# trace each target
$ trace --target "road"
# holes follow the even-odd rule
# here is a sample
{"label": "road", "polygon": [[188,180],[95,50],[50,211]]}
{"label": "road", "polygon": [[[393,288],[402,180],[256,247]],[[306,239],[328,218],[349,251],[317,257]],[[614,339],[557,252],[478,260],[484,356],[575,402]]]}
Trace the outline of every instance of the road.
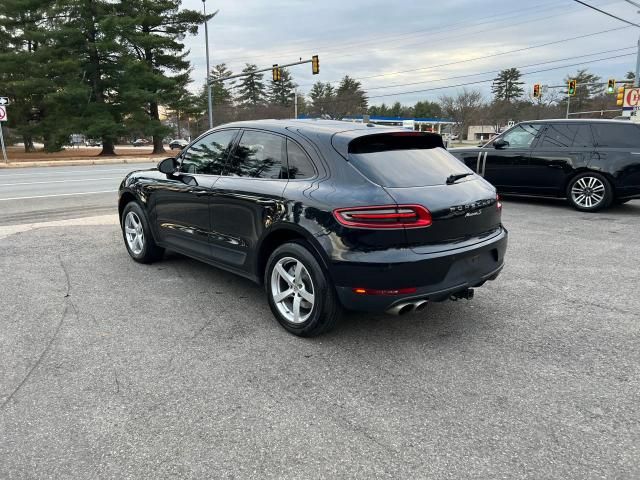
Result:
{"label": "road", "polygon": [[[640,321],[638,226],[640,200],[596,214],[576,212],[562,202],[504,200],[504,221],[511,233],[506,267],[498,279],[477,289],[474,300],[431,304],[422,312],[402,317],[353,313],[345,316],[334,332],[311,340],[289,336],[271,316],[262,288],[244,279],[172,253],[153,265],[137,265],[126,253],[113,204],[113,193],[72,197],[79,212],[86,201],[110,214],[17,227],[0,227],[0,479],[45,478],[269,478],[608,479],[640,479]],[[63,205],[27,202],[60,202],[60,196],[0,202],[63,215]],[[48,186],[25,185],[32,196],[72,193],[49,182]],[[95,190],[114,188],[127,166],[111,180],[95,180]],[[90,179],[97,169],[73,169]]]}
{"label": "road", "polygon": [[102,214],[115,212],[118,185],[123,178],[129,171],[154,167],[152,163],[99,165],[63,167],[50,167],[0,170],[0,225],[9,225],[56,220]]}

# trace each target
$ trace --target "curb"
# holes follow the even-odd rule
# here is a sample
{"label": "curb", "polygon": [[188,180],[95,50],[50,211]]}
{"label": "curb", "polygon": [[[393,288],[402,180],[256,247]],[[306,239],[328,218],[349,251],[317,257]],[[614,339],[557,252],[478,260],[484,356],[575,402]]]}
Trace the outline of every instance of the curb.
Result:
{"label": "curb", "polygon": [[162,157],[156,156],[154,157],[129,157],[115,158],[93,159],[63,160],[53,161],[55,160],[41,161],[11,162],[7,163],[0,163],[0,169],[20,168],[39,167],[73,166],[98,165],[120,164],[139,163],[156,163],[162,159]]}

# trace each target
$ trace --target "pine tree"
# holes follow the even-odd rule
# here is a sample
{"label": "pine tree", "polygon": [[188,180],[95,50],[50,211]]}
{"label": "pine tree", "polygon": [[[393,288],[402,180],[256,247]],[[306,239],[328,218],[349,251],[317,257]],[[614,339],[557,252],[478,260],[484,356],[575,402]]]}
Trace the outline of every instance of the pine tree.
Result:
{"label": "pine tree", "polygon": [[291,73],[285,68],[280,69],[281,77],[280,81],[275,81],[271,80],[269,92],[269,100],[271,104],[286,107],[290,107],[293,103],[293,97],[296,85],[292,80]]}
{"label": "pine tree", "polygon": [[119,0],[116,5],[118,15],[113,18],[119,37],[128,50],[132,59],[124,64],[127,81],[125,94],[128,108],[137,106],[147,115],[140,115],[139,111],[134,113],[136,123],[143,127],[143,131],[153,136],[153,153],[164,153],[163,138],[168,131],[160,122],[160,104],[172,102],[189,81],[189,62],[186,58],[188,54],[182,41],[187,34],[196,34],[205,17],[195,10],[180,10],[181,0]]}
{"label": "pine tree", "polygon": [[517,68],[512,68],[508,69],[502,70],[494,80],[492,88],[492,92],[496,101],[503,101],[510,102],[519,98],[524,94],[524,90],[522,86],[525,83],[520,80],[522,75]]}
{"label": "pine tree", "polygon": [[333,116],[339,119],[345,116],[362,114],[368,112],[368,101],[365,93],[361,87],[361,83],[346,75],[341,81],[336,91],[336,109]]}
{"label": "pine tree", "polygon": [[[55,9],[52,13],[55,18],[59,19],[55,27],[56,44],[61,56],[69,60],[71,66],[75,61],[79,62],[79,68],[76,74],[82,86],[89,91],[81,102],[65,103],[67,109],[76,108],[67,114],[66,120],[75,119],[79,128],[83,128],[87,135],[94,138],[101,138],[103,147],[101,155],[114,155],[116,138],[124,133],[123,118],[126,112],[121,96],[121,86],[123,78],[123,49],[117,38],[113,23],[117,13],[116,7],[110,0],[58,0],[54,2]],[[73,91],[81,91],[74,86]]]}
{"label": "pine tree", "polygon": [[[603,87],[601,83],[601,77],[591,73],[586,69],[579,69],[574,75],[570,75],[565,78],[565,85],[568,85],[570,80],[576,80],[577,85],[575,94],[571,99],[571,110],[582,110],[589,102],[592,98],[602,93]],[[566,107],[566,95],[562,102]]]}
{"label": "pine tree", "polygon": [[236,101],[243,107],[253,107],[262,106],[265,102],[265,87],[262,73],[254,74],[258,67],[254,64],[246,64],[245,68],[242,71],[243,74],[250,74],[242,78],[238,90],[239,92]]}
{"label": "pine tree", "polygon": [[[227,66],[224,62],[213,67],[210,73],[211,84],[214,106],[230,106],[233,102],[233,97],[231,90],[235,84],[235,80],[227,81],[223,80],[233,74],[227,67]],[[206,96],[206,90],[205,92],[205,98]]]}
{"label": "pine tree", "polygon": [[[77,57],[67,55],[66,44],[68,40],[60,26],[66,19],[57,2],[50,0],[0,2],[0,82],[4,94],[10,97],[12,101],[10,123],[22,137],[27,152],[33,150],[34,137],[43,138],[46,151],[59,150],[68,140],[68,136],[73,130],[73,111],[76,106],[86,104],[86,90],[82,87],[80,74],[83,70]],[[65,118],[65,122],[60,122],[59,118]]]}
{"label": "pine tree", "polygon": [[311,98],[312,104],[310,107],[312,114],[318,116],[330,115],[333,111],[335,107],[335,91],[333,87],[329,82],[325,83],[318,81],[312,87],[308,96]]}

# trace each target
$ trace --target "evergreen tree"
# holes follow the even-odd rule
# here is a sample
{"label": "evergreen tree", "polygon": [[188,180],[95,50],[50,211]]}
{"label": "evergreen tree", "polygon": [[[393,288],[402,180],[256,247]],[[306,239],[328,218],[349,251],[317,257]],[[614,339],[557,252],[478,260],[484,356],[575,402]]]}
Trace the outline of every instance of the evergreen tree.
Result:
{"label": "evergreen tree", "polygon": [[246,64],[245,68],[242,71],[243,74],[251,74],[241,78],[240,84],[238,88],[238,93],[237,102],[243,107],[253,107],[262,106],[265,101],[265,87],[262,73],[254,74],[258,67],[254,64]]}
{"label": "evergreen tree", "polygon": [[[86,90],[82,87],[80,74],[82,69],[77,56],[68,56],[67,38],[62,27],[66,19],[57,2],[50,0],[30,0],[26,6],[25,1],[0,2],[0,15],[0,82],[4,92],[12,101],[10,123],[23,139],[26,151],[33,151],[33,140],[36,136],[43,139],[47,151],[59,150],[73,131],[74,108],[86,104]],[[62,123],[59,118],[66,118]]]}
{"label": "evergreen tree", "polygon": [[[227,81],[222,80],[234,74],[230,71],[224,62],[213,67],[210,73],[210,77],[213,99],[214,106],[224,106],[226,107],[232,105],[233,101],[232,89],[235,83],[235,80]],[[207,93],[205,89],[205,100],[206,102]]]}
{"label": "evergreen tree", "polygon": [[502,70],[494,80],[492,88],[492,92],[496,101],[503,101],[510,102],[519,98],[524,94],[524,90],[522,86],[525,83],[520,80],[522,75],[517,68],[512,68],[508,69]]}
{"label": "evergreen tree", "polygon": [[[180,10],[180,0],[119,0],[116,5],[117,15],[112,20],[116,26],[119,37],[127,48],[133,61],[128,61],[123,65],[127,80],[126,85],[127,108],[138,107],[134,113],[135,123],[140,125],[145,133],[153,136],[153,153],[164,153],[163,138],[167,131],[160,121],[160,104],[175,101],[189,81],[189,61],[185,58],[188,54],[182,41],[187,34],[196,34],[199,26],[206,20],[201,13],[193,10]],[[140,109],[146,115],[140,115]]]}
{"label": "evergreen tree", "polygon": [[318,81],[313,85],[309,95],[311,99],[312,103],[310,107],[312,114],[318,116],[330,115],[330,112],[334,111],[335,101],[335,91],[333,87],[329,82],[325,83]]}
{"label": "evergreen tree", "polygon": [[361,83],[346,75],[341,81],[336,91],[336,109],[334,113],[334,117],[341,118],[345,116],[362,114],[368,112],[368,101],[365,93],[361,87]]}
{"label": "evergreen tree", "polygon": [[414,109],[414,114],[416,118],[438,118],[442,116],[442,110],[439,104],[435,102],[425,101],[420,101],[415,104]]}
{"label": "evergreen tree", "polygon": [[289,70],[283,68],[280,69],[281,75],[281,79],[278,81],[271,80],[269,95],[269,100],[271,104],[280,106],[289,107],[293,104],[293,97],[296,85],[292,80]]}
{"label": "evergreen tree", "polygon": [[[565,79],[565,85],[568,85],[570,80],[576,80],[577,85],[575,94],[571,99],[571,111],[579,111],[584,109],[592,98],[602,93],[603,89],[600,77],[591,73],[586,69],[580,69],[573,75],[568,75]],[[562,102],[566,107],[567,98],[563,98]]]}
{"label": "evergreen tree", "polygon": [[123,78],[123,50],[117,39],[117,33],[112,22],[117,13],[116,7],[110,0],[57,0],[52,15],[59,20],[55,28],[56,42],[60,57],[68,59],[72,68],[75,61],[80,62],[77,74],[79,81],[88,91],[81,102],[65,103],[65,109],[76,109],[68,114],[65,120],[75,119],[78,125],[90,138],[101,138],[103,147],[101,155],[115,155],[115,143],[118,137],[124,133],[123,119],[125,112],[120,89]]}

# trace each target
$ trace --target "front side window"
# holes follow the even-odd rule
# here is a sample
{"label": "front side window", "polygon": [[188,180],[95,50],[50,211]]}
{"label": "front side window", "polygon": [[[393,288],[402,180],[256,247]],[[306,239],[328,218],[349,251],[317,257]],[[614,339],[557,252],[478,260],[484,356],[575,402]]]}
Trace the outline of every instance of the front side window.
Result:
{"label": "front side window", "polygon": [[242,135],[241,139],[232,156],[225,175],[255,178],[286,179],[287,175],[285,156],[285,142],[283,137],[265,132],[253,131],[245,131]]}
{"label": "front side window", "polygon": [[516,126],[501,136],[500,140],[507,142],[504,147],[508,149],[515,149],[530,148],[537,135],[541,128],[541,125],[537,124],[521,124]]}
{"label": "front side window", "polygon": [[231,143],[238,130],[222,130],[224,131],[214,132],[206,136],[199,140],[187,149],[182,156],[180,170],[182,173],[197,174],[220,175],[225,165],[230,149]]}

